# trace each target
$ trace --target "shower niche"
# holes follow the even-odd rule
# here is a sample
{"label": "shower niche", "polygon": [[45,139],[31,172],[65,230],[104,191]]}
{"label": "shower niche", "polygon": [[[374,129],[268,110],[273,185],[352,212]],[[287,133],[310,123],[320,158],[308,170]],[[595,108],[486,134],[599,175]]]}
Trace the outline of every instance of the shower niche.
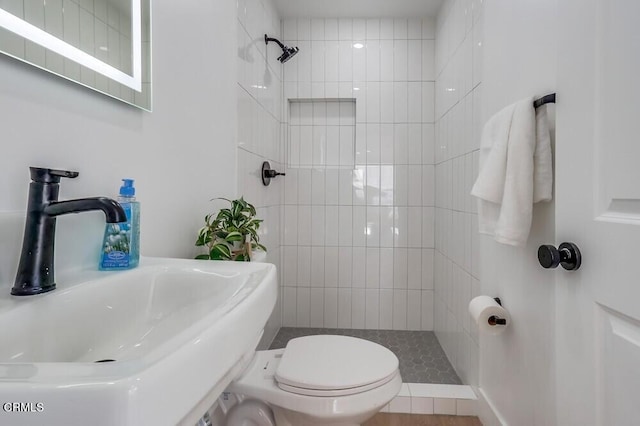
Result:
{"label": "shower niche", "polygon": [[289,99],[289,118],[287,164],[289,168],[353,169],[355,165],[356,151],[356,124],[355,120],[356,104],[355,99],[350,98],[317,99]]}

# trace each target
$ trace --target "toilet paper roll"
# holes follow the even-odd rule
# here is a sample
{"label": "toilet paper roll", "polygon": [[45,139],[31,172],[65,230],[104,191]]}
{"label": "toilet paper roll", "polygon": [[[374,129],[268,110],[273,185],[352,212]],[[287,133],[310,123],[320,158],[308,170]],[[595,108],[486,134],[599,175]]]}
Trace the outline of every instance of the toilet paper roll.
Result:
{"label": "toilet paper roll", "polygon": [[[487,332],[494,335],[503,332],[510,323],[510,317],[508,311],[495,301],[492,297],[486,296],[476,296],[469,304],[469,313],[478,325],[480,332]],[[501,318],[507,321],[505,325],[499,324]]]}

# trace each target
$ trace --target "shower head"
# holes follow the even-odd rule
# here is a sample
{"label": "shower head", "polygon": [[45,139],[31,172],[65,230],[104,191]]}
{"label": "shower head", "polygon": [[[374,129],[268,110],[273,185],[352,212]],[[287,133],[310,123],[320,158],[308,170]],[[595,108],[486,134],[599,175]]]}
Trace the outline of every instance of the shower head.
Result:
{"label": "shower head", "polygon": [[266,33],[264,37],[265,39],[265,43],[268,44],[270,40],[275,42],[279,45],[283,52],[282,55],[277,58],[282,64],[286,62],[298,53],[299,49],[298,47],[290,47],[286,46],[277,39],[268,37]]}

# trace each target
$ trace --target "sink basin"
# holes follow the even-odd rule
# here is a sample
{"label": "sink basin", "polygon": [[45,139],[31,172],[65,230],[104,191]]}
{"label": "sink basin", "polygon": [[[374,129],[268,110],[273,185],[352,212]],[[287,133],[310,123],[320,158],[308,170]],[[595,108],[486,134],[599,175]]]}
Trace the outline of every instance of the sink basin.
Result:
{"label": "sink basin", "polygon": [[89,271],[58,275],[58,290],[37,296],[4,298],[0,303],[0,327],[2,334],[0,349],[0,402],[27,403],[13,409],[0,411],[0,424],[74,424],[80,422],[94,425],[193,424],[250,359],[276,301],[277,287],[275,266],[263,263],[225,262],[145,258],[138,269],[118,272]]}

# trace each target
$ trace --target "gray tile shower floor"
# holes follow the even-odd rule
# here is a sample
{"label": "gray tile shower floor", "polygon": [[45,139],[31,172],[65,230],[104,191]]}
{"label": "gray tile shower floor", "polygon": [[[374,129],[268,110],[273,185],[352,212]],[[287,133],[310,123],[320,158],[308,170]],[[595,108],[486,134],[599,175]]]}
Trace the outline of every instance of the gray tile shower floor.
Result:
{"label": "gray tile shower floor", "polygon": [[269,349],[284,348],[290,339],[303,336],[323,334],[333,334],[351,336],[368,340],[382,345],[393,351],[399,359],[402,378],[404,383],[462,384],[456,373],[446,357],[434,333],[429,331],[366,330],[347,329],[299,328],[283,327],[279,331]]}

